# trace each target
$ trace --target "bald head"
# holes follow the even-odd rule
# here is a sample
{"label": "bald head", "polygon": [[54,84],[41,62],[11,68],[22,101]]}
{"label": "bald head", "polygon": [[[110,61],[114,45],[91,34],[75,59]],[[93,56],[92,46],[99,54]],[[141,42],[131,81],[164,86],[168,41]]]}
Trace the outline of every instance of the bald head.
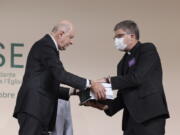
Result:
{"label": "bald head", "polygon": [[61,21],[53,27],[51,35],[53,36],[56,41],[58,45],[58,48],[61,50],[66,50],[66,49],[68,46],[73,44],[74,32],[73,24],[70,21],[64,20],[62,21]]}
{"label": "bald head", "polygon": [[73,28],[73,24],[69,21],[67,20],[63,20],[61,21],[53,27],[52,32],[53,34],[54,32],[54,34],[58,32],[62,32],[66,33],[72,30]]}

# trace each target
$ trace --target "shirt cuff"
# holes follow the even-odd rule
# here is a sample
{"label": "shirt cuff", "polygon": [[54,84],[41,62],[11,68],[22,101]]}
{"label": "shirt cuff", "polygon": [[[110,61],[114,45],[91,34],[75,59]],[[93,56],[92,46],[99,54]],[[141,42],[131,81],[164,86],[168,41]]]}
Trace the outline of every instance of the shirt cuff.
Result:
{"label": "shirt cuff", "polygon": [[70,96],[74,93],[74,89],[72,88],[70,88],[69,91],[69,96]]}
{"label": "shirt cuff", "polygon": [[86,89],[91,87],[91,85],[90,80],[86,79]]}

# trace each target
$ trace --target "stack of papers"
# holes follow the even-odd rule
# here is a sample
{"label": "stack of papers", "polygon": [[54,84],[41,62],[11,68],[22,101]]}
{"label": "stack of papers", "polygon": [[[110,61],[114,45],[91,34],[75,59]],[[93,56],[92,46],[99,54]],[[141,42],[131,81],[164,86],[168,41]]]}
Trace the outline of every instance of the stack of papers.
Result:
{"label": "stack of papers", "polygon": [[[98,101],[95,95],[92,91],[89,90],[91,89],[88,89],[84,91],[81,91],[79,95],[80,101],[80,105],[84,104],[85,102],[93,100],[91,101]],[[106,100],[102,101],[103,100],[99,101],[102,103],[106,103],[106,101],[113,100],[114,98],[112,89],[111,84],[107,83],[100,83],[105,87],[106,93],[105,91],[106,96]]]}

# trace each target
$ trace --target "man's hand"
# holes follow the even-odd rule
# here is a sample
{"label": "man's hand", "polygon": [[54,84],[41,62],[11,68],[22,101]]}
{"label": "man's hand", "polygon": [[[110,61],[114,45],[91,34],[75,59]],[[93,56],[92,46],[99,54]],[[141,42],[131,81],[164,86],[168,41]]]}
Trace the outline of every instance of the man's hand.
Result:
{"label": "man's hand", "polygon": [[96,108],[100,110],[107,110],[108,109],[108,105],[104,105],[99,103],[95,101],[88,101],[82,105],[86,106],[90,106]]}
{"label": "man's hand", "polygon": [[105,100],[106,99],[105,88],[99,83],[92,81],[91,84],[91,89],[90,89],[95,95],[98,101],[99,100]]}
{"label": "man's hand", "polygon": [[106,78],[103,78],[95,80],[95,82],[102,83],[106,83]]}
{"label": "man's hand", "polygon": [[98,79],[94,82],[105,83],[111,83],[111,80],[109,75],[108,77],[100,78],[102,79]]}

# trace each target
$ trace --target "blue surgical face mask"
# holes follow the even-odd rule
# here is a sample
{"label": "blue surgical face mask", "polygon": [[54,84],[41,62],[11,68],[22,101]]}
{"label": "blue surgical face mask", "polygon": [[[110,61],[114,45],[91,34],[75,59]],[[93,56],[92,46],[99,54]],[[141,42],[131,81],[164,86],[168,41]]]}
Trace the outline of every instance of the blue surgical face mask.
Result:
{"label": "blue surgical face mask", "polygon": [[115,38],[114,42],[116,49],[117,49],[121,51],[123,51],[127,48],[127,44],[124,43],[124,38]]}

